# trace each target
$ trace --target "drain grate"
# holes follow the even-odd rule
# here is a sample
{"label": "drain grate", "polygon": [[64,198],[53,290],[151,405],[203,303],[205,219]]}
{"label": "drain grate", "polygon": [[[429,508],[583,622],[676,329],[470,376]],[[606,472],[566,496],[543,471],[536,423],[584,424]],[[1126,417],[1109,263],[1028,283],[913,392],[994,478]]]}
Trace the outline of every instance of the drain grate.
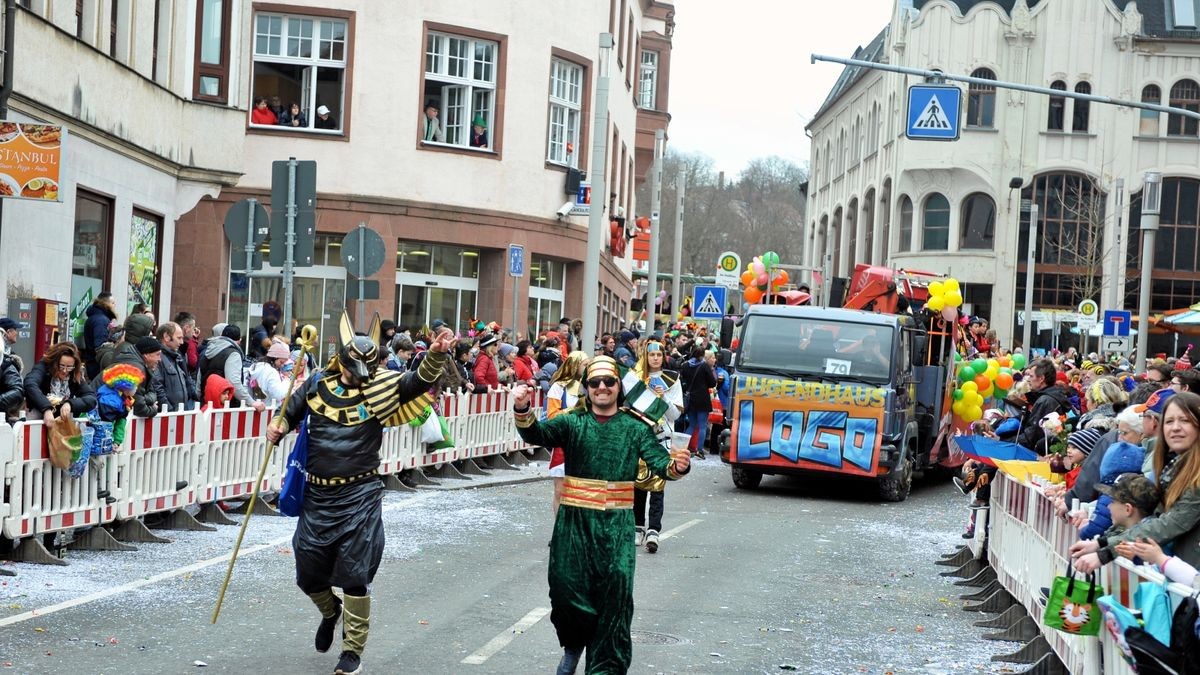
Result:
{"label": "drain grate", "polygon": [[632,642],[636,644],[659,645],[673,645],[681,642],[680,638],[667,634],[636,630],[631,630]]}

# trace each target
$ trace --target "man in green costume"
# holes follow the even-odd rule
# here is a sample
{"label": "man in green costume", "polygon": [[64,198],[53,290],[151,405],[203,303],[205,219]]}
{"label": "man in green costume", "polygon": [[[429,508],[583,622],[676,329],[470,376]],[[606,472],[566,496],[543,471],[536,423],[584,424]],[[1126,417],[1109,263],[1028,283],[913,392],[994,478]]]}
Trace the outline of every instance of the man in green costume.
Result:
{"label": "man in green costume", "polygon": [[634,541],[633,492],[640,457],[653,474],[672,481],[687,473],[690,467],[687,449],[668,454],[646,422],[620,407],[620,378],[616,361],[601,355],[592,360],[586,372],[587,406],[539,423],[530,405],[530,388],[519,384],[514,390],[514,416],[519,433],[526,442],[545,447],[564,448],[566,475],[551,544],[548,576],[552,609],[551,618],[565,652],[557,671],[561,675],[571,675],[586,648],[588,674],[628,672],[632,657],[633,580],[636,556]]}

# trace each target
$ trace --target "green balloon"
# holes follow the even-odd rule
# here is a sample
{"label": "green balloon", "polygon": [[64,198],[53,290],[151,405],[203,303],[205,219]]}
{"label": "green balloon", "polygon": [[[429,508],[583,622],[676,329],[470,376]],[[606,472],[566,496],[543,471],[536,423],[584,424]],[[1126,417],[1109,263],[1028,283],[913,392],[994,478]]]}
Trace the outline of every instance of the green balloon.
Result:
{"label": "green balloon", "polygon": [[959,371],[958,378],[960,382],[965,382],[973,380],[975,378],[976,374],[974,370],[970,364],[966,364]]}
{"label": "green balloon", "polygon": [[960,389],[955,389],[953,392],[953,400],[957,401],[961,401],[964,396],[964,392]]}
{"label": "green balloon", "polygon": [[957,351],[953,352],[953,360],[956,362],[960,362],[964,359],[963,358],[960,353],[959,354]]}
{"label": "green balloon", "polygon": [[982,374],[987,370],[988,366],[986,359],[980,358],[975,358],[971,364],[977,374]]}
{"label": "green balloon", "polygon": [[998,388],[994,388],[993,398],[997,400],[1001,400],[1006,399],[1008,395],[1008,391]]}
{"label": "green balloon", "polygon": [[1013,354],[1012,359],[1013,367],[1019,370],[1025,368],[1026,364],[1026,358],[1024,354]]}
{"label": "green balloon", "polygon": [[1012,369],[1007,367],[1003,367],[999,369],[999,373],[1011,375],[1013,371],[1012,370]]}
{"label": "green balloon", "polygon": [[780,263],[779,255],[773,251],[766,251],[761,257],[763,264],[768,268],[772,268],[776,266]]}

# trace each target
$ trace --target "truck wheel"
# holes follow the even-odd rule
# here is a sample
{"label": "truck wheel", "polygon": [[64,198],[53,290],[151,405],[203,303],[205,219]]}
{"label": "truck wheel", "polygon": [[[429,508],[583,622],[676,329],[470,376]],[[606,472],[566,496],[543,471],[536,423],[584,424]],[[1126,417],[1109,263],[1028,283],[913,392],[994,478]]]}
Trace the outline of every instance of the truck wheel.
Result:
{"label": "truck wheel", "polygon": [[741,468],[736,466],[731,468],[732,479],[735,486],[741,489],[754,489],[758,487],[762,478],[762,473],[757,471]]}
{"label": "truck wheel", "polygon": [[914,470],[914,455],[910,451],[905,453],[903,463],[879,481],[879,493],[882,500],[893,502],[902,502],[909,496],[912,486]]}

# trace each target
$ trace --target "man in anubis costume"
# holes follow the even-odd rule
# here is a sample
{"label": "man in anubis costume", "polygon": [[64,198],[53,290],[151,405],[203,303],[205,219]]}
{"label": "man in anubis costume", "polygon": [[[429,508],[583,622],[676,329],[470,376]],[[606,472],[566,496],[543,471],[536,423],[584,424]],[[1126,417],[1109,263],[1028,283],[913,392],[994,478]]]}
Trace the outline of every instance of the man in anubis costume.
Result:
{"label": "man in anubis costume", "polygon": [[[361,672],[361,657],[368,635],[370,616],[370,587],[385,549],[382,507],[383,484],[378,471],[383,427],[407,422],[422,413],[432,400],[430,388],[442,371],[456,340],[451,330],[443,327],[433,340],[427,356],[416,371],[402,373],[380,368],[380,320],[376,314],[367,336],[356,336],[344,312],[340,322],[340,351],[320,377],[312,377],[287,402],[282,423],[270,425],[267,439],[274,443],[308,417],[307,481],[303,506],[293,540],[297,585],[309,596],[323,615],[315,637],[316,651],[323,653],[330,649],[338,619],[343,618],[343,643],[335,675],[351,675]],[[341,599],[333,593],[333,586],[343,590]]]}

